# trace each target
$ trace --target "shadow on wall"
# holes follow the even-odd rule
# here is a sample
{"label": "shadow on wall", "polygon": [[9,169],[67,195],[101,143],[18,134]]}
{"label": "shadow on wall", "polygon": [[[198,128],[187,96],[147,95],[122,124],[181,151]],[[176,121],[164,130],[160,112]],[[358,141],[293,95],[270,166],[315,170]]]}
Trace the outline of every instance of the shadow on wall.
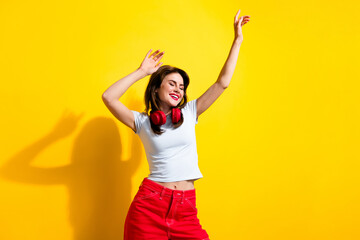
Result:
{"label": "shadow on wall", "polygon": [[142,151],[140,140],[132,134],[131,160],[120,159],[122,146],[118,128],[113,119],[102,117],[96,117],[86,123],[74,141],[70,164],[65,166],[49,168],[34,167],[30,165],[37,155],[47,147],[59,140],[70,135],[75,130],[81,116],[75,116],[71,114],[62,117],[54,129],[50,133],[19,152],[14,156],[0,169],[2,178],[17,182],[43,185],[64,184],[69,192],[69,221],[73,228],[74,240],[102,240],[123,239],[123,233],[124,223],[128,208],[131,202],[131,179],[140,164]]}

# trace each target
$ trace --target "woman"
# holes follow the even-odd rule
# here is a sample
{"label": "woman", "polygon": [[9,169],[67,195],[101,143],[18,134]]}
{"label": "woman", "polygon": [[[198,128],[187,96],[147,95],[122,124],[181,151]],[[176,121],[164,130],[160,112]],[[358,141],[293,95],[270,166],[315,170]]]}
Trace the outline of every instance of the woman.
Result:
{"label": "woman", "polygon": [[[217,80],[204,94],[197,99],[188,102],[186,92],[189,82],[189,76],[181,69],[165,65],[160,61],[164,54],[158,50],[152,53],[152,49],[147,53],[139,68],[110,86],[102,95],[105,104],[115,117],[138,134],[143,143],[150,168],[150,175],[143,180],[136,195],[131,204],[125,221],[124,240],[151,239],[163,240],[172,239],[209,239],[208,235],[201,226],[197,217],[196,198],[195,194],[194,181],[203,177],[198,167],[195,134],[195,125],[199,116],[212,105],[228,86],[234,72],[241,44],[243,40],[242,26],[250,20],[250,16],[243,16],[239,18],[240,9],[234,19],[234,25],[235,35],[230,52]],[[151,74],[145,94],[145,112],[141,113],[130,110],[118,100],[133,83]]]}

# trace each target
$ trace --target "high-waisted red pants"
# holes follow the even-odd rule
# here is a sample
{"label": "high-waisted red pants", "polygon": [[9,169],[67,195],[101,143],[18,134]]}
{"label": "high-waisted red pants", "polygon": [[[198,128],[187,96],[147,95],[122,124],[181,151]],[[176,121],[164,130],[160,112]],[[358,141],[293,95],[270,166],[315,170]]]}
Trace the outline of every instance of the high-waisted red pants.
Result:
{"label": "high-waisted red pants", "polygon": [[144,178],[135,197],[130,206],[127,215],[124,228],[124,240],[209,240],[209,236],[200,224],[197,214],[195,189],[189,190],[173,190],[165,187],[147,178]]}

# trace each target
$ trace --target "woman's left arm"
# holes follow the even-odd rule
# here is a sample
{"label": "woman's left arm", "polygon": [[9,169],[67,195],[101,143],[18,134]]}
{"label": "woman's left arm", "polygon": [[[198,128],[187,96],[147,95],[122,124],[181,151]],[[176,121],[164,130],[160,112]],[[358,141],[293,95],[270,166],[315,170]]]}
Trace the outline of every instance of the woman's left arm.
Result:
{"label": "woman's left arm", "polygon": [[239,18],[240,10],[239,10],[236,15],[234,19],[234,27],[235,35],[229,54],[221,71],[216,82],[202,95],[197,99],[197,117],[201,114],[212,105],[215,101],[223,92],[229,85],[231,79],[233,75],[236,65],[241,44],[243,40],[242,29],[243,25],[250,21],[250,16],[246,15]]}

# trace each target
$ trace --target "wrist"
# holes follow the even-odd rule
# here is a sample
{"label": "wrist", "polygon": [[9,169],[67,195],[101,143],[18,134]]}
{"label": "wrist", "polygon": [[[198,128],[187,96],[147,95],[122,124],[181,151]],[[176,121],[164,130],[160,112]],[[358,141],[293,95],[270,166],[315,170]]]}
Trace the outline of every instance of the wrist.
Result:
{"label": "wrist", "polygon": [[149,75],[145,70],[140,67],[135,71],[141,76],[141,78],[148,76],[146,75]]}
{"label": "wrist", "polygon": [[244,40],[240,37],[235,37],[234,39],[234,43],[239,44],[241,44],[243,41]]}

